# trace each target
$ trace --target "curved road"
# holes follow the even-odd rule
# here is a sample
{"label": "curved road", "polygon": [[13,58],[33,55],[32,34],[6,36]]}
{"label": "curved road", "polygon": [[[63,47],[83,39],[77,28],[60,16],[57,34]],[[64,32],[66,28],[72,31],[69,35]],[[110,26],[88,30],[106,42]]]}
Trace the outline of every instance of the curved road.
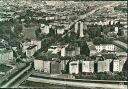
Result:
{"label": "curved road", "polygon": [[90,88],[100,88],[98,87],[102,88],[106,88],[117,89],[127,89],[127,85],[117,84],[105,84],[101,83],[103,84],[99,83],[92,83],[82,82],[78,81],[80,82],[74,81],[76,82],[72,81],[65,81],[61,80],[47,79],[35,77],[30,77],[26,80],[36,82],[46,83],[60,85],[70,86],[77,87]]}

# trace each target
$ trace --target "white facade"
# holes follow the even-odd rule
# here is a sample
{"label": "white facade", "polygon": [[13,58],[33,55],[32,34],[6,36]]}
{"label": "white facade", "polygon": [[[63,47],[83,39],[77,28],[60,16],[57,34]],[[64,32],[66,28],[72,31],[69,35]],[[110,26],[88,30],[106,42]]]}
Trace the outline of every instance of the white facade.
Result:
{"label": "white facade", "polygon": [[101,44],[99,45],[95,45],[95,47],[98,53],[99,52],[100,52],[105,49],[105,50],[110,51],[114,51],[115,49],[115,45],[111,44]]}
{"label": "white facade", "polygon": [[121,72],[123,68],[123,66],[127,58],[119,60],[113,60],[113,72]]}
{"label": "white facade", "polygon": [[57,29],[57,34],[63,34],[64,33],[64,29]]}
{"label": "white facade", "polygon": [[94,61],[82,61],[82,72],[94,72]]}
{"label": "white facade", "polygon": [[62,57],[66,56],[65,49],[65,48],[64,46],[61,50],[61,56],[64,56]]}
{"label": "white facade", "polygon": [[78,31],[78,22],[76,22],[75,27],[75,33],[79,32]]}
{"label": "white facade", "polygon": [[56,18],[54,17],[46,17],[46,20],[54,20]]}
{"label": "white facade", "polygon": [[69,73],[72,74],[78,74],[79,72],[79,61],[73,61],[69,63]]}
{"label": "white facade", "polygon": [[98,61],[98,72],[109,72],[110,70],[110,62],[112,62],[108,59],[103,61]]}
{"label": "white facade", "polygon": [[44,65],[43,60],[34,60],[34,66],[35,70],[39,71],[43,71],[44,69]]}
{"label": "white facade", "polygon": [[44,72],[49,73],[50,73],[50,63],[52,62],[48,61],[44,61]]}
{"label": "white facade", "polygon": [[80,37],[84,37],[83,30],[83,22],[80,22]]}
{"label": "white facade", "polygon": [[118,27],[115,27],[115,33],[118,33]]}

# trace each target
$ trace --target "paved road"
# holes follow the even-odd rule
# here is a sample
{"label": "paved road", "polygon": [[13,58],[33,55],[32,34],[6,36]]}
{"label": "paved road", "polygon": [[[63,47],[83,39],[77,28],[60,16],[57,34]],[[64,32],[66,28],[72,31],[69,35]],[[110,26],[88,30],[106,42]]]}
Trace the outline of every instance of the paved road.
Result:
{"label": "paved road", "polygon": [[[17,84],[17,81],[15,81],[19,78],[27,71],[31,68],[30,65],[28,66],[22,70],[15,76],[11,79],[1,86],[1,88],[8,88],[9,86],[13,86],[12,83],[15,84]],[[22,77],[21,79],[25,77],[26,76]],[[27,77],[28,74],[30,73],[26,74]],[[29,74],[28,78],[30,76]]]}
{"label": "paved road", "polygon": [[28,77],[34,72],[31,70],[29,71],[24,74],[13,83],[10,87],[13,88],[17,88],[21,83],[27,79],[28,79]]}
{"label": "paved road", "polygon": [[46,83],[60,85],[70,86],[77,87],[90,88],[99,88],[97,87],[104,88],[118,89],[127,89],[127,85],[112,84],[106,84],[94,83],[80,82],[74,81],[76,82],[72,81],[66,81],[60,80],[46,79],[34,77],[30,77],[26,80],[36,82]]}

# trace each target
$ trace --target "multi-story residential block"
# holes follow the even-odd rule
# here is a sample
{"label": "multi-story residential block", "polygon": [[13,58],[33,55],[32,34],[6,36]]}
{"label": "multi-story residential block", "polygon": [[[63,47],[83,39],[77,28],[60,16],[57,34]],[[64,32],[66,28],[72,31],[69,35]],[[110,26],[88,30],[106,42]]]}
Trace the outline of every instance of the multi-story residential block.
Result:
{"label": "multi-story residential block", "polygon": [[80,37],[84,37],[83,28],[83,22],[80,22]]}
{"label": "multi-story residential block", "polygon": [[124,64],[127,58],[126,57],[122,59],[113,60],[113,72],[122,72]]}
{"label": "multi-story residential block", "polygon": [[76,22],[75,27],[75,33],[77,33],[78,29],[78,22]]}
{"label": "multi-story residential block", "polygon": [[69,63],[69,73],[72,74],[78,74],[79,72],[79,61],[73,61]]}
{"label": "multi-story residential block", "polygon": [[110,72],[110,66],[111,60],[109,59],[105,59],[107,60],[99,61],[98,62],[98,70],[97,68],[98,72]]}
{"label": "multi-story residential block", "polygon": [[13,52],[14,51],[10,50],[4,49],[6,50],[0,50],[0,64],[4,63],[8,63],[9,61],[13,60]]}
{"label": "multi-story residential block", "polygon": [[44,71],[44,61],[43,60],[39,60],[35,59],[34,62],[34,66],[35,70],[40,71]]}
{"label": "multi-story residential block", "polygon": [[84,27],[84,23],[81,21],[77,22],[76,21],[75,28],[74,32],[76,33],[80,33],[79,34],[80,37],[84,37],[84,32],[83,34]]}
{"label": "multi-story residential block", "polygon": [[93,74],[94,70],[94,61],[82,61],[82,72],[92,72]]}
{"label": "multi-story residential block", "polygon": [[61,72],[61,63],[58,61],[42,60],[36,59],[34,61],[34,66],[35,70],[40,71],[47,73],[56,74],[60,74]]}
{"label": "multi-story residential block", "polygon": [[45,61],[44,59],[44,72],[46,73],[50,73],[50,65],[51,61]]}
{"label": "multi-story residential block", "polygon": [[53,74],[60,74],[61,72],[61,63],[57,61],[51,61],[50,68],[50,73]]}

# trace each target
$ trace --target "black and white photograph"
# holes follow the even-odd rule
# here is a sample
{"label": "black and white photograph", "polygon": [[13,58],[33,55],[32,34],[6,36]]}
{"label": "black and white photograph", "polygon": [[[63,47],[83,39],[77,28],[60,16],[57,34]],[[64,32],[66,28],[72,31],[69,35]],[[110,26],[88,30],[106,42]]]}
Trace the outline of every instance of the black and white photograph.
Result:
{"label": "black and white photograph", "polygon": [[103,0],[40,0],[0,0],[0,88],[16,88],[51,89],[128,89],[128,56],[127,58],[128,50],[128,14],[128,10],[127,1]]}

